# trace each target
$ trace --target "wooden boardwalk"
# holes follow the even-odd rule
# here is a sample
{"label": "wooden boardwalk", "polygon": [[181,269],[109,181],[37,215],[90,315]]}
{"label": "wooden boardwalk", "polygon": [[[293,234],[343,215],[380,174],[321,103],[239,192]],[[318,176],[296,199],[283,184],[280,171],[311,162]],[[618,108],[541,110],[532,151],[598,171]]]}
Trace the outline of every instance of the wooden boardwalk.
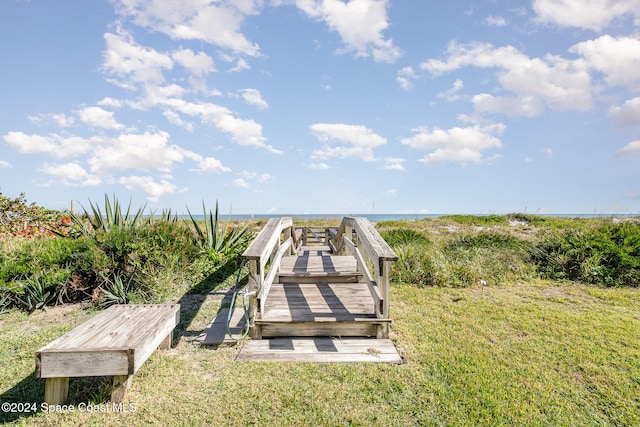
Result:
{"label": "wooden boardwalk", "polygon": [[[398,258],[368,221],[362,218],[345,218],[340,228],[327,228],[319,230],[296,229],[289,217],[270,220],[243,255],[249,263],[250,275],[248,287],[251,296],[250,325],[252,339],[238,356],[238,360],[387,361],[399,362],[399,357],[388,337],[389,331],[389,262]],[[339,341],[332,341],[331,337],[338,337]]]}

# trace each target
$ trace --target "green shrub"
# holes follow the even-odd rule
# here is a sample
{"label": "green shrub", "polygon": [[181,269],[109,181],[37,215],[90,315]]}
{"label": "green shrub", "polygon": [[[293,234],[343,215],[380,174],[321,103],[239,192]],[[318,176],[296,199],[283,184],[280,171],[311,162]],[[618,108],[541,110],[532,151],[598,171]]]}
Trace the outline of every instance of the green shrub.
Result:
{"label": "green shrub", "polygon": [[495,215],[449,215],[440,217],[444,219],[449,219],[459,223],[460,224],[478,226],[483,226],[508,225],[508,218],[505,216]]}
{"label": "green shrub", "polygon": [[606,224],[591,230],[571,230],[558,233],[551,233],[541,240],[531,251],[531,261],[535,263],[541,275],[553,279],[565,279],[606,286],[640,286],[640,224],[629,222],[618,224]]}
{"label": "green shrub", "polygon": [[421,233],[407,228],[396,228],[388,230],[381,231],[381,235],[388,244],[393,247],[409,244],[431,245],[431,241]]}

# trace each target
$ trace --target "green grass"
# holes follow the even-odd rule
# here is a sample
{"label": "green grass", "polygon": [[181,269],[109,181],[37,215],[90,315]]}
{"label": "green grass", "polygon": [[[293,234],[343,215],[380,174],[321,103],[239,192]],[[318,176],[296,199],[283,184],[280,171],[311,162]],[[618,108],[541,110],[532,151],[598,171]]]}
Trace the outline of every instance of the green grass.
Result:
{"label": "green grass", "polygon": [[[640,424],[640,290],[636,288],[595,288],[577,284],[537,281],[528,283],[458,289],[397,285],[392,288],[392,338],[407,362],[403,365],[234,362],[238,347],[200,348],[190,342],[208,323],[221,305],[213,296],[192,295],[195,305],[185,304],[190,321],[181,325],[181,340],[170,351],[154,353],[137,374],[126,398],[127,407],[135,406],[135,413],[39,413],[21,417],[0,414],[0,420],[27,425],[297,425],[448,425],[587,426],[614,425],[627,426]],[[33,378],[35,350],[94,314],[76,305],[30,314],[13,311],[0,320],[0,394],[3,401],[42,402],[44,381]],[[95,390],[78,390],[79,379],[71,381],[73,403],[100,403],[105,394],[98,381],[83,381],[81,385]]]}

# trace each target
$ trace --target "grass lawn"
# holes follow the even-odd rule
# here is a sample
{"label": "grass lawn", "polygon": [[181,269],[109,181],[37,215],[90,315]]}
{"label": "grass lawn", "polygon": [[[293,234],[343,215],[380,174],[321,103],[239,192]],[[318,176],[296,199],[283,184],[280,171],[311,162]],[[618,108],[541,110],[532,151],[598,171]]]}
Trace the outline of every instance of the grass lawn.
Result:
{"label": "grass lawn", "polygon": [[[71,379],[70,398],[76,412],[0,413],[0,421],[26,425],[328,425],[437,425],[640,426],[640,288],[604,288],[546,281],[537,281],[497,286],[456,289],[395,285],[392,289],[392,338],[407,362],[401,365],[234,362],[238,347],[202,348],[191,343],[221,307],[219,295],[191,295],[192,304],[185,304],[177,345],[169,351],[154,353],[136,375],[123,405],[129,412],[80,412],[80,405],[104,403],[109,391],[100,379]],[[76,304],[32,313],[12,311],[0,317],[0,399],[4,402],[35,403],[39,410],[44,395],[44,380],[33,378],[35,350],[94,315],[95,311]]]}

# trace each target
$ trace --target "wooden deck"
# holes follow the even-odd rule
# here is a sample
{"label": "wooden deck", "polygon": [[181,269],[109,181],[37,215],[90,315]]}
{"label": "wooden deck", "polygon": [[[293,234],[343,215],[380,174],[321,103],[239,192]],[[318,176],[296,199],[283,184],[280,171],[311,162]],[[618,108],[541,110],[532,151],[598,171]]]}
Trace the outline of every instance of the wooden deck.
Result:
{"label": "wooden deck", "polygon": [[331,255],[327,246],[308,246],[303,248],[298,256],[285,257],[281,260],[278,282],[272,285],[266,299],[261,319],[257,321],[262,327],[262,337],[294,336],[298,337],[321,336],[376,336],[377,324],[374,301],[366,283],[357,282],[362,275],[357,269],[355,258],[348,256]]}
{"label": "wooden deck", "polygon": [[399,357],[389,338],[389,319],[390,263],[398,258],[369,221],[363,218],[345,217],[339,227],[294,228],[292,218],[271,218],[242,256],[249,266],[249,330],[253,339],[244,346],[237,360],[369,361],[391,361],[398,363]]}

